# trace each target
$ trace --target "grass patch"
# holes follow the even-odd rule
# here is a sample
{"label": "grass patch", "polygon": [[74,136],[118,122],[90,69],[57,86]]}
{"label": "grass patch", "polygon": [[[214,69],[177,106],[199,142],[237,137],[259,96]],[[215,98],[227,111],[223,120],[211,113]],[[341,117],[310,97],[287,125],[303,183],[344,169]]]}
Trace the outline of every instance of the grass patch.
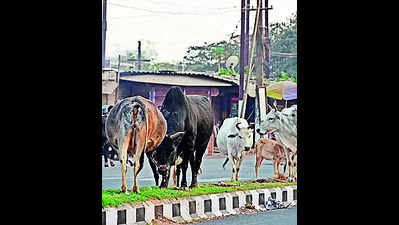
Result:
{"label": "grass patch", "polygon": [[149,187],[140,187],[140,193],[134,193],[132,192],[128,194],[123,193],[119,193],[121,190],[102,190],[102,206],[105,207],[116,206],[121,205],[125,203],[130,203],[141,202],[156,199],[160,200],[165,199],[170,199],[182,197],[187,197],[203,195],[229,192],[250,190],[268,188],[272,188],[279,187],[296,185],[296,182],[292,183],[271,182],[265,183],[254,183],[251,181],[240,181],[236,182],[224,182],[232,186],[229,187],[215,186],[215,184],[199,184],[199,187],[191,189],[185,191],[181,190],[175,190],[175,187],[169,187],[166,189],[161,189],[155,186]]}

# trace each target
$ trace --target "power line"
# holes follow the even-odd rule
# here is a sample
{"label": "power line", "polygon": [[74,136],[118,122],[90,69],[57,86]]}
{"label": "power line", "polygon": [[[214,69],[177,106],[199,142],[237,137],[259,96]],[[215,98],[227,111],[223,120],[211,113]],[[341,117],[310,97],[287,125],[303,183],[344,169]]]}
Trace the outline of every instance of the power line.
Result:
{"label": "power line", "polygon": [[[187,9],[187,4],[176,4],[175,0],[170,2],[166,1],[159,1],[147,0],[144,2],[149,3],[158,6],[165,4],[169,7],[172,3],[173,6],[168,9],[176,9],[176,8],[184,10],[191,9],[194,7],[196,9],[207,10],[205,11],[212,10],[218,10],[235,9],[239,9],[239,5],[235,5],[226,7],[206,8],[201,7],[205,4],[196,5],[192,7],[188,8]],[[164,8],[168,8],[163,6],[161,7]],[[127,6],[130,6],[128,5],[124,4]],[[195,2],[194,0],[193,2]]]}
{"label": "power line", "polygon": [[120,7],[125,8],[132,9],[140,11],[144,11],[154,13],[160,14],[179,15],[211,15],[223,13],[233,12],[239,9],[236,7],[231,7],[223,11],[215,12],[201,12],[203,13],[195,12],[190,12],[186,13],[182,12],[162,11],[158,11],[142,8],[140,8],[132,6],[124,5],[116,3],[109,3],[109,4]]}

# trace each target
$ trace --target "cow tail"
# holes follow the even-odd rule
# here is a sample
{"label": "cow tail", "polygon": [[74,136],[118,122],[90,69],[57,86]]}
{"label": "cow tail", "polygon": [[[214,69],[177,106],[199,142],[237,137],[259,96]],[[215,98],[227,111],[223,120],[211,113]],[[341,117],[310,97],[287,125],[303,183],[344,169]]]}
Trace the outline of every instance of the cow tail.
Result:
{"label": "cow tail", "polygon": [[144,114],[144,116],[146,128],[145,140],[143,146],[143,152],[145,152],[145,149],[147,144],[148,134],[148,116],[146,112],[146,108],[144,104],[139,98],[135,98],[135,100],[138,104],[139,106],[142,110]]}
{"label": "cow tail", "polygon": [[229,157],[228,156],[223,164],[223,169],[229,160]]}

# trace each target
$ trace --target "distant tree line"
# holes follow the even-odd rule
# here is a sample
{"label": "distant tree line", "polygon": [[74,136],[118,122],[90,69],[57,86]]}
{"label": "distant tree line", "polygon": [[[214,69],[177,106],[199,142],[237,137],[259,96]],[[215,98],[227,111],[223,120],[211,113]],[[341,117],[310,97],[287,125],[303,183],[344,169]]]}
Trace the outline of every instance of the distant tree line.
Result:
{"label": "distant tree line", "polygon": [[[141,69],[148,71],[156,71],[165,70],[184,71],[207,72],[216,72],[222,76],[236,75],[239,70],[239,64],[232,68],[228,68],[225,64],[227,59],[231,56],[240,56],[240,36],[233,33],[230,39],[209,43],[205,42],[201,45],[189,46],[182,61],[178,62],[157,62],[157,53],[149,41],[145,42],[145,46],[142,50],[142,58],[151,60],[152,61],[142,63]],[[297,15],[295,12],[287,21],[270,24],[270,32],[271,52],[286,53],[292,53],[296,54],[297,50]],[[285,80],[290,79],[296,81],[297,73],[297,57],[290,57],[278,55],[270,55],[270,77],[276,79]],[[125,59],[121,61],[127,62],[128,59],[137,59],[138,55],[136,50],[125,51]],[[129,66],[123,65],[120,70],[130,70]],[[250,36],[250,47],[252,38]],[[114,62],[112,68],[116,67]],[[249,69],[245,67],[245,72]],[[135,69],[133,65],[133,70]]]}

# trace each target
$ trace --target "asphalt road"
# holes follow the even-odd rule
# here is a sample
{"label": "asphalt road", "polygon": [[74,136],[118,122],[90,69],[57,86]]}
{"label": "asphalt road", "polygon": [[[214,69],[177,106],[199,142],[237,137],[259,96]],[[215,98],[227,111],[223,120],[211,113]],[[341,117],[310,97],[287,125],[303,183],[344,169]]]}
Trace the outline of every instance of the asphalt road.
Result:
{"label": "asphalt road", "polygon": [[240,225],[244,224],[247,225],[297,225],[297,208],[292,208],[290,209],[282,209],[253,214],[245,215],[241,215],[225,218],[222,220],[216,220],[207,222],[199,223],[197,224],[200,225]]}
{"label": "asphalt road", "polygon": [[[231,173],[232,169],[230,159],[223,170],[222,164],[226,159],[219,156],[213,157],[204,156],[202,163],[202,175],[198,177],[198,183],[206,183],[222,181],[229,181],[231,178]],[[114,167],[105,168],[103,162],[102,177],[102,189],[120,189],[121,185],[121,171],[119,162],[116,162]],[[255,155],[250,155],[245,158],[241,166],[239,176],[239,180],[250,180],[255,178]],[[139,173],[139,187],[148,186],[154,186],[155,184],[151,168],[146,157],[145,157],[143,169]],[[264,160],[259,172],[259,178],[264,178],[274,176],[272,162]],[[128,167],[127,180],[128,189],[131,189],[133,185],[133,171],[131,167]],[[191,170],[189,166],[187,173],[187,182],[189,186],[191,183]],[[173,182],[171,178],[168,185],[172,185]]]}

